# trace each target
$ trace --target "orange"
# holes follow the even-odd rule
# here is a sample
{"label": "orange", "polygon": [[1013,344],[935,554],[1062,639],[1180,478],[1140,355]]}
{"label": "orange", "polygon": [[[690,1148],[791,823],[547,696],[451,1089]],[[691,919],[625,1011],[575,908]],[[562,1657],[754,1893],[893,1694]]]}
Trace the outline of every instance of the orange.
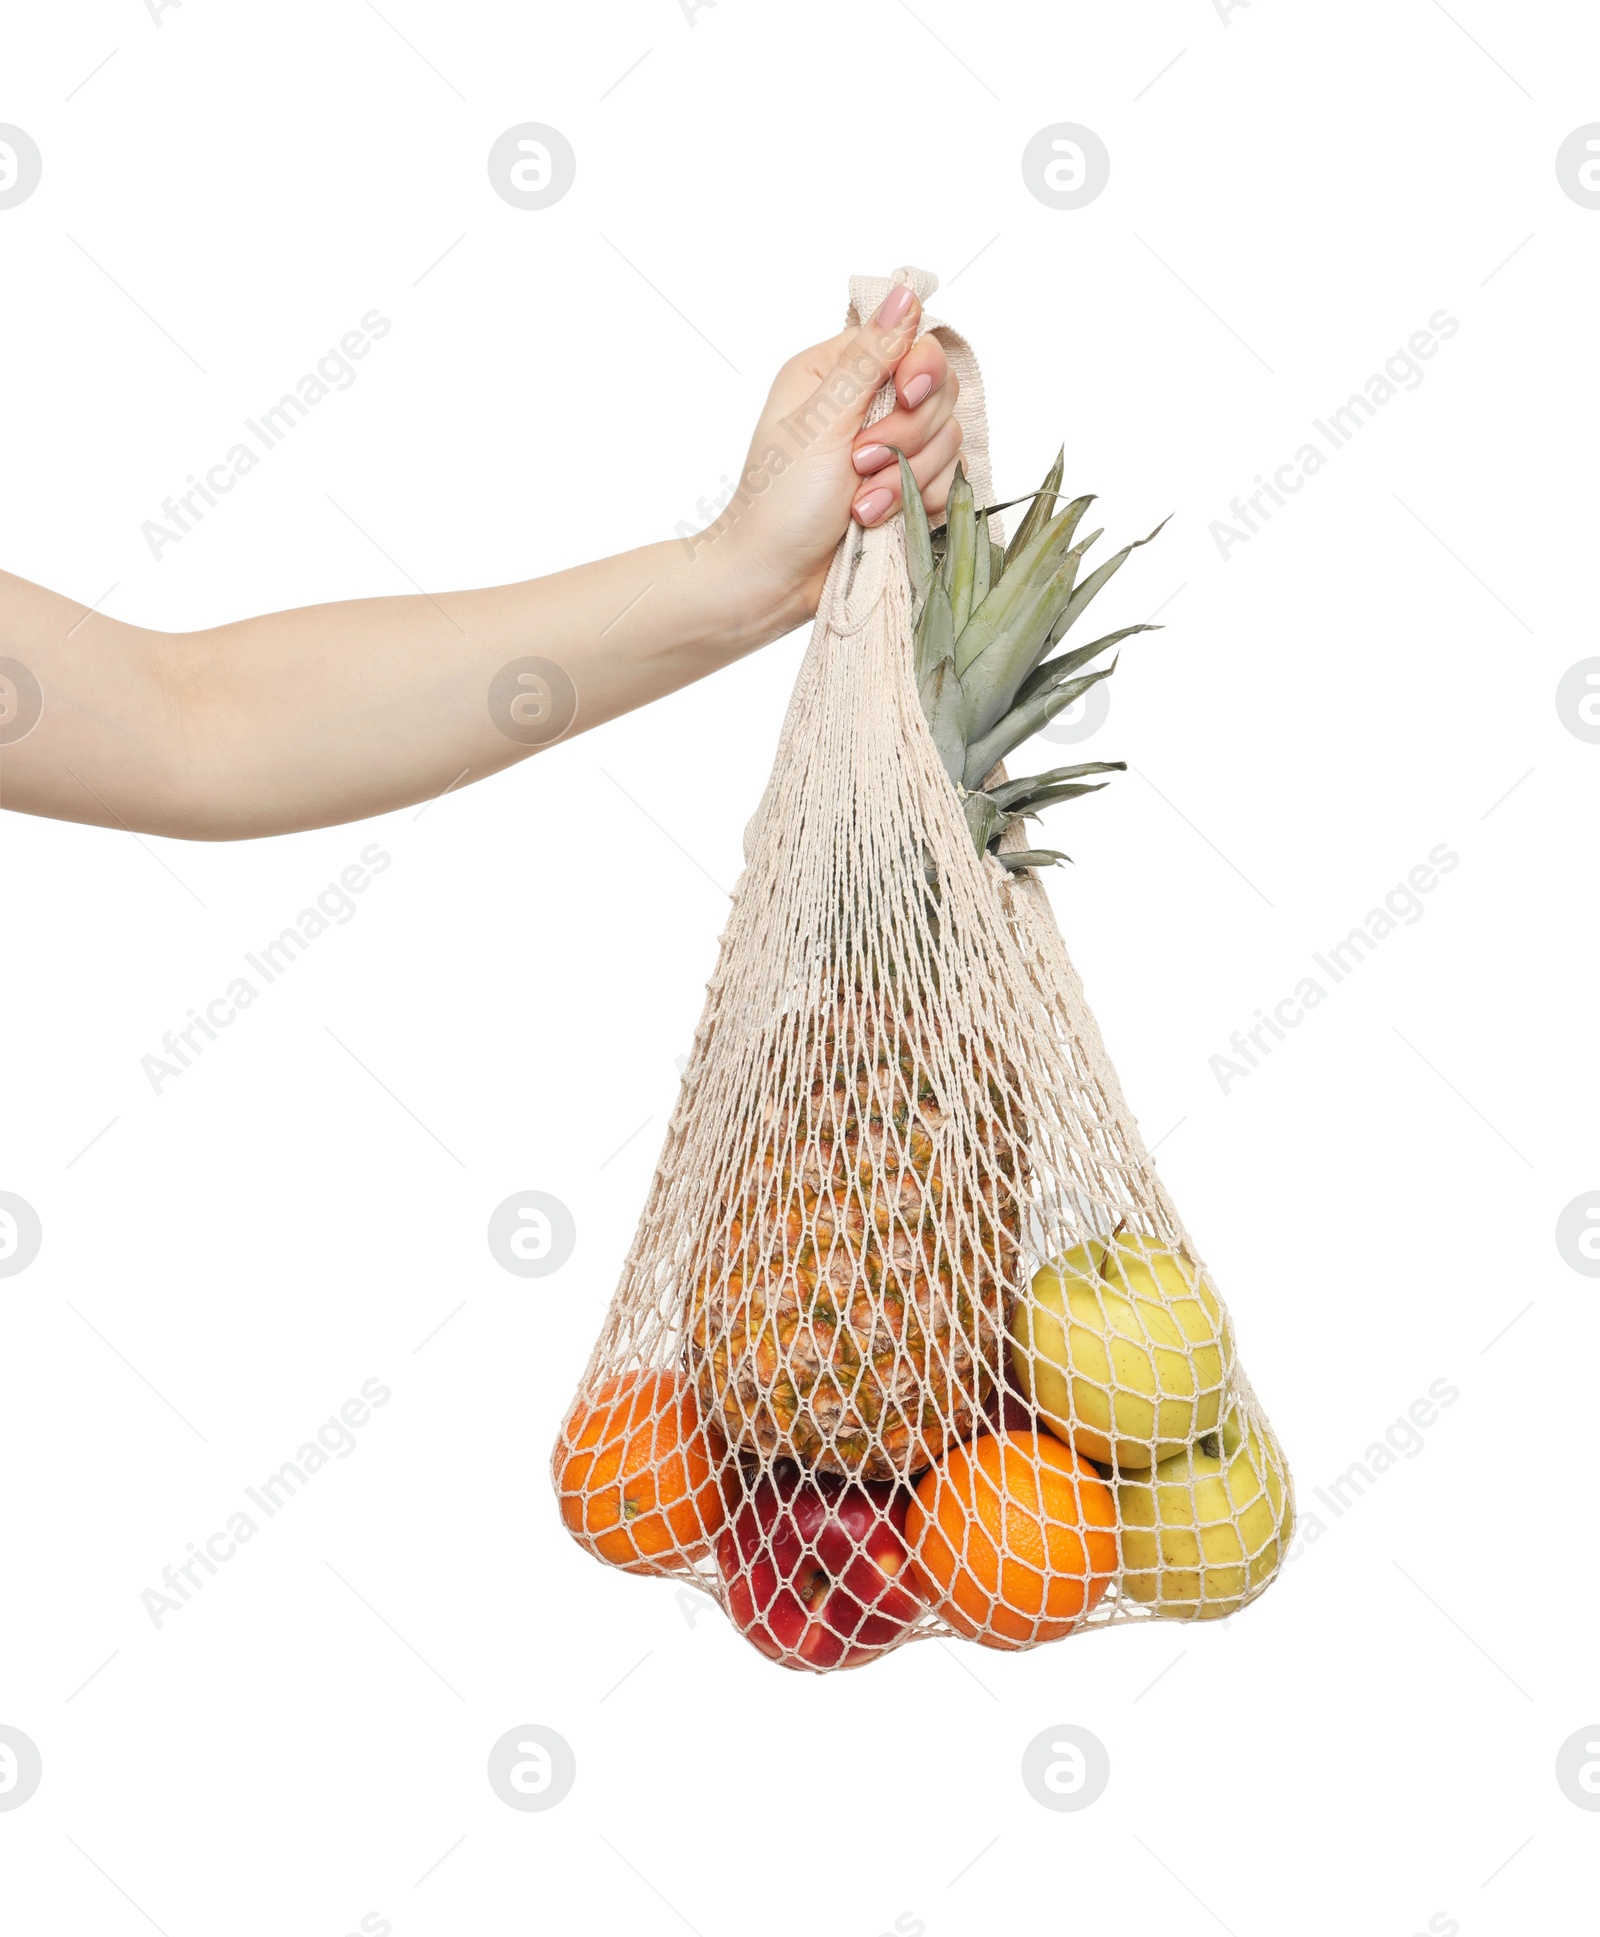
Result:
{"label": "orange", "polygon": [[1063,1637],[1101,1600],[1117,1568],[1116,1509],[1112,1495],[1088,1461],[1045,1434],[1010,1432],[957,1444],[918,1481],[906,1522],[911,1564],[931,1605],[958,1633],[990,1647],[1011,1649]]}
{"label": "orange", "polygon": [[570,1533],[603,1560],[634,1572],[660,1572],[673,1563],[695,1560],[707,1553],[727,1514],[715,1467],[725,1458],[724,1442],[704,1429],[692,1387],[673,1373],[633,1373],[610,1378],[577,1402],[568,1417],[553,1461],[561,1514]]}

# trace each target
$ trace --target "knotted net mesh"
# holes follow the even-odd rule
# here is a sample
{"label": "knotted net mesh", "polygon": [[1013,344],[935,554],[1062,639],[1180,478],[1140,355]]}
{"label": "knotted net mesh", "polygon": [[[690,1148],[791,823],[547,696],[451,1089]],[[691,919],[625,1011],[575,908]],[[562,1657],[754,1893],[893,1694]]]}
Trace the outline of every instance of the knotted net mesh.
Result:
{"label": "knotted net mesh", "polygon": [[[594,1555],[631,1571],[679,1576],[714,1595],[747,1638],[785,1666],[819,1671],[858,1665],[913,1638],[944,1633],[1015,1649],[1135,1618],[1203,1619],[1231,1613],[1261,1591],[1280,1566],[1293,1523],[1292,1483],[1279,1445],[1238,1361],[1230,1319],[1142,1143],[1038,878],[978,855],[926,726],[912,674],[912,607],[899,520],[843,540],[830,572],[765,793],[745,835],[746,858],[675,1111],[619,1286],[556,1445],[551,1468],[564,1522]],[[981,380],[965,341],[932,321],[961,380],[966,462],[980,504],[991,501]],[[850,320],[873,313],[888,283],[857,279]],[[933,278],[900,271],[926,297]]]}

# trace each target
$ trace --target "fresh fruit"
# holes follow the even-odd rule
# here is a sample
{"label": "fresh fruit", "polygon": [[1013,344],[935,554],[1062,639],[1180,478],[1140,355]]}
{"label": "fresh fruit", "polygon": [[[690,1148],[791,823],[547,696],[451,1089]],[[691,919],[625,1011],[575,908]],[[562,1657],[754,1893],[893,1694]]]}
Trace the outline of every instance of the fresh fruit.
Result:
{"label": "fresh fruit", "polygon": [[1234,1362],[1231,1328],[1215,1291],[1194,1261],[1151,1236],[1123,1232],[1111,1243],[1093,1240],[1036,1273],[1029,1294],[1017,1299],[1010,1324],[1014,1373],[1052,1431],[1094,1460],[1124,1469],[1149,1468],[1216,1427]]}
{"label": "fresh fruit", "polygon": [[1100,1601],[1117,1569],[1116,1507],[1110,1492],[1088,1462],[1049,1436],[1013,1432],[956,1445],[919,1482],[907,1513],[906,1534],[913,1569],[931,1605],[960,1634],[994,1648],[1013,1648],[1064,1637]]}
{"label": "fresh fruit", "polygon": [[1007,548],[999,547],[988,530],[992,507],[976,508],[972,489],[958,465],[950,491],[943,533],[930,533],[923,504],[908,463],[900,458],[906,547],[915,612],[915,673],[924,714],[948,776],[961,792],[963,812],[979,855],[992,852],[1008,870],[1051,865],[1068,857],[1055,850],[1001,847],[1002,834],[1044,807],[1100,789],[1083,777],[1124,769],[1125,762],[1087,762],[1016,780],[986,779],[1006,756],[1116,668],[1114,664],[1086,670],[1092,661],[1124,639],[1153,628],[1146,623],[1125,627],[1078,648],[1049,657],[1095,595],[1119,570],[1132,551],[1158,534],[1125,547],[1078,582],[1079,565],[1101,532],[1074,543],[1078,526],[1093,498],[1082,496],[1058,511],[1064,457],[1059,455]]}
{"label": "fresh fruit", "polygon": [[571,1534],[603,1560],[633,1572],[654,1572],[705,1556],[727,1514],[717,1470],[728,1458],[719,1434],[703,1425],[694,1392],[680,1375],[634,1373],[608,1379],[573,1407],[557,1445],[554,1476],[563,1520]]}
{"label": "fresh fruit", "polygon": [[1293,1508],[1286,1467],[1270,1431],[1236,1411],[1229,1413],[1219,1430],[1155,1467],[1153,1474],[1123,1481],[1116,1497],[1122,1519],[1123,1591],[1169,1619],[1214,1619],[1231,1614],[1262,1590],[1277,1571],[1292,1536]]}
{"label": "fresh fruit", "polygon": [[1016,1278],[1022,1128],[1005,1057],[990,1041],[965,1046],[973,1083],[988,1097],[989,1112],[966,1130],[936,1090],[932,1070],[949,1067],[952,1051],[886,980],[879,988],[839,990],[808,1029],[792,1095],[763,1125],[736,1192],[723,1197],[721,1231],[708,1243],[690,1302],[690,1357],[703,1407],[739,1449],[847,1477],[884,1481],[921,1472],[951,1442],[974,1431],[999,1358],[1004,1293]]}
{"label": "fresh fruit", "polygon": [[831,1477],[807,1477],[788,1461],[762,1479],[717,1540],[717,1558],[734,1624],[759,1650],[786,1666],[819,1670],[857,1665],[893,1645],[925,1610],[910,1575],[905,1544],[906,1496],[890,1487],[853,1485]]}

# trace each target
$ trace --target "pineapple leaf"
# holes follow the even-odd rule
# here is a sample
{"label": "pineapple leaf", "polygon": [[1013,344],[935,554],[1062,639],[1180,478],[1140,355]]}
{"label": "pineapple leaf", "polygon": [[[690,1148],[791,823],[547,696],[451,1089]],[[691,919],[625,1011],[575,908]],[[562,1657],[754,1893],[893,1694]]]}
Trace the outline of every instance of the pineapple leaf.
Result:
{"label": "pineapple leaf", "polygon": [[1002,812],[989,795],[980,792],[968,793],[963,801],[963,812],[977,852],[981,856],[992,842],[1016,817]]}
{"label": "pineapple leaf", "polygon": [[943,659],[953,654],[954,632],[950,601],[943,585],[935,580],[930,585],[916,629],[915,640],[914,675],[920,685]]}
{"label": "pineapple leaf", "polygon": [[1058,713],[1115,670],[1115,660],[1111,665],[1063,683],[1047,693],[1039,694],[1017,706],[989,730],[973,740],[968,748],[963,773],[963,784],[974,788],[993,767],[1016,747],[1042,729]]}
{"label": "pineapple leaf", "polygon": [[1037,793],[1027,797],[1025,804],[1019,808],[1016,818],[1033,818],[1046,807],[1104,789],[1108,782],[1093,783],[1076,783],[1042,789]]}
{"label": "pineapple leaf", "polygon": [[1014,539],[1008,547],[1008,565],[1014,564],[1025,571],[1031,570],[1038,561],[1045,558],[1058,562],[1072,544],[1081,521],[1089,506],[1095,502],[1095,494],[1086,494],[1074,500],[1053,516],[1022,546]]}
{"label": "pineapple leaf", "polygon": [[903,453],[897,452],[903,499],[903,508],[908,565],[916,607],[920,611],[934,576],[934,562],[926,510],[909,464]]}
{"label": "pineapple leaf", "polygon": [[953,658],[947,653],[923,682],[919,693],[934,742],[946,771],[953,782],[960,783],[966,748],[967,699],[955,670]]}
{"label": "pineapple leaf", "polygon": [[1095,595],[1115,574],[1133,551],[1152,541],[1164,527],[1167,520],[1163,520],[1145,539],[1134,541],[1096,569],[1075,591],[1051,631],[1048,646],[1054,647]]}
{"label": "pineapple leaf", "polygon": [[1071,857],[1063,852],[1051,850],[1023,849],[1004,853],[998,853],[996,857],[1008,871],[1015,872],[1025,869],[1041,869],[1052,867],[1061,862],[1071,862]]}
{"label": "pineapple leaf", "polygon": [[1064,444],[1020,524],[1012,542],[1019,553],[1054,514],[1064,471]]}
{"label": "pineapple leaf", "polygon": [[987,596],[993,580],[993,564],[992,549],[987,516],[980,516],[975,521],[976,536],[972,604],[975,609]]}
{"label": "pineapple leaf", "polygon": [[985,791],[1001,809],[1015,812],[1026,811],[1026,804],[1036,789],[1055,787],[1063,783],[1078,780],[1088,775],[1127,770],[1124,761],[1095,761],[1060,767],[1039,775],[1008,780]]}
{"label": "pineapple leaf", "polygon": [[947,532],[942,581],[949,594],[955,635],[959,637],[972,610],[976,557],[976,526],[972,490],[958,461],[948,497],[946,526]]}
{"label": "pineapple leaf", "polygon": [[1136,633],[1163,628],[1147,623],[1123,628],[1086,645],[1044,661],[1037,666],[1020,685],[1014,703],[1019,703],[1051,687],[1105,650]]}

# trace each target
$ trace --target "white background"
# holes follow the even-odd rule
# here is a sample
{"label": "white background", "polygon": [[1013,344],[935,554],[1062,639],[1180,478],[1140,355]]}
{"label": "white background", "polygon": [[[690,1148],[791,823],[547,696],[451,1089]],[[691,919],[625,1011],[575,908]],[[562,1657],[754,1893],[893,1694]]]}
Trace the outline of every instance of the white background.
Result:
{"label": "white background", "polygon": [[[1554,1220],[1600,1177],[1593,1116],[1594,833],[1600,752],[1562,727],[1554,687],[1593,639],[1595,213],[1560,192],[1556,147],[1599,113],[1600,23],[1586,9],[1429,0],[966,9],[942,0],[534,8],[405,0],[257,5],[81,0],[0,20],[0,112],[43,151],[42,187],[0,220],[4,567],[143,625],[181,629],[313,600],[507,581],[667,535],[732,473],[777,362],[840,325],[849,273],[925,263],[986,367],[998,486],[1027,489],[1065,434],[1070,489],[1095,489],[1114,537],[1178,515],[1108,593],[1108,625],[1161,612],[1168,629],[1130,644],[1094,751],[1135,769],[1054,823],[1077,862],[1050,889],[1135,1112],[1232,1307],[1245,1360],[1295,1466],[1303,1507],[1439,1378],[1461,1399],[1240,1619],[1206,1631],[1150,1624],[1017,1657],[933,1644],[828,1680],[786,1676],[671,1588],[598,1569],[559,1529],[544,1462],[641,1207],[803,638],[424,811],[278,840],[204,847],[11,817],[2,828],[7,1022],[0,1181],[40,1210],[44,1249],[0,1294],[0,1718],[40,1745],[45,1781],[0,1827],[5,1923],[22,1932],[343,1934],[372,1912],[395,1930],[769,1933],[1166,1928],[1268,1934],[1582,1928],[1600,1828],[1556,1787],[1556,1748],[1597,1716],[1593,1451],[1598,1286],[1561,1262]],[[374,306],[394,323],[358,374],[159,564],[139,527]],[[190,1071],[154,1095],[139,1063],[373,840],[393,857],[358,905]],[[158,1631],[139,1598],[370,1377],[394,1393],[339,1460]],[[1271,1059],[1224,1095],[1208,1063],[1441,841],[1461,865]],[[1207,528],[1443,307],[1460,331],[1299,496],[1224,562]],[[528,119],[557,125],[578,153],[577,186],[556,208],[519,212],[490,192],[489,144]],[[490,1743],[536,1721],[574,1745],[577,1786],[553,1812],[513,1813],[484,1779]],[[510,1277],[484,1241],[493,1206],[532,1187],[572,1206],[578,1249],[554,1278]],[[1024,143],[1063,119],[1090,125],[1112,154],[1110,187],[1082,211],[1043,207],[1020,175]],[[1024,1746],[1069,1721],[1107,1744],[1111,1786],[1084,1814],[1046,1813],[1021,1786]]]}

